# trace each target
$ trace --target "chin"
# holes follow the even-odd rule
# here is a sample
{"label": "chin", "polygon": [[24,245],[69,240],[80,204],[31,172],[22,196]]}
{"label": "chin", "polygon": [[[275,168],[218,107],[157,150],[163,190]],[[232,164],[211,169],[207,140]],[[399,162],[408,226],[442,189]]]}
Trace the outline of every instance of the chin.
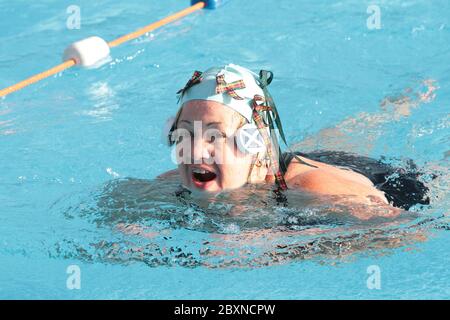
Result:
{"label": "chin", "polygon": [[189,184],[189,185],[191,188],[191,189],[203,192],[214,193],[216,193],[222,191],[222,190],[215,181],[205,182],[200,182],[193,179],[192,178]]}

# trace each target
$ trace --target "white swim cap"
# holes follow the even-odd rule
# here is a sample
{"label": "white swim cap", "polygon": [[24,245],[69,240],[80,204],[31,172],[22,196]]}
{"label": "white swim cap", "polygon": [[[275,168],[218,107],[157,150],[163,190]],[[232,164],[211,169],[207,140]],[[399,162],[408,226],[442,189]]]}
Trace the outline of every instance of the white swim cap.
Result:
{"label": "white swim cap", "polygon": [[[229,64],[222,67],[213,67],[201,74],[201,80],[194,85],[183,90],[179,103],[181,107],[187,102],[193,100],[206,100],[218,102],[233,109],[247,119],[250,124],[252,121],[252,105],[255,95],[264,96],[259,79],[258,75],[246,68],[233,64]],[[222,86],[218,83],[222,78],[224,82]]]}

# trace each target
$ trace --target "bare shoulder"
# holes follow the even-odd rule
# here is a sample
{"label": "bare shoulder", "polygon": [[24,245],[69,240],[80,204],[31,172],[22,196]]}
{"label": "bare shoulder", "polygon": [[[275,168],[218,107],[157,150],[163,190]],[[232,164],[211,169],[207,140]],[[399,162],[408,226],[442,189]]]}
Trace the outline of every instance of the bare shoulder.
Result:
{"label": "bare shoulder", "polygon": [[291,162],[285,175],[286,183],[292,188],[302,189],[311,192],[326,195],[350,195],[363,198],[374,196],[379,198],[386,204],[387,200],[383,192],[377,189],[369,179],[361,174],[354,171],[329,165],[327,164],[300,157],[305,162],[316,166],[316,168],[305,165],[295,159]]}

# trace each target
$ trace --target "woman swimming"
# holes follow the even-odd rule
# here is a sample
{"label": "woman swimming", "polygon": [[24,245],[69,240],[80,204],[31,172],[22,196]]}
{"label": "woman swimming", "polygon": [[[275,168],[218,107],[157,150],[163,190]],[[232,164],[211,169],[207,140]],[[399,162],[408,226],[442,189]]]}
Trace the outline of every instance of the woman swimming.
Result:
{"label": "woman swimming", "polygon": [[[300,153],[281,153],[277,135],[285,142],[282,126],[273,100],[267,89],[274,75],[270,72],[261,70],[260,75],[240,66],[230,64],[223,67],[213,67],[203,73],[196,71],[183,89],[179,91],[179,109],[176,116],[169,120],[165,134],[170,144],[175,144],[174,152],[178,168],[159,177],[164,177],[179,173],[183,186],[190,190],[214,193],[239,188],[248,183],[253,184],[263,183],[276,185],[278,190],[295,189],[314,194],[330,196],[340,196],[341,202],[350,203],[374,204],[392,208],[391,203],[407,209],[411,204],[398,205],[395,201],[397,197],[385,193],[382,187],[389,181],[388,174],[394,172],[385,166],[386,174],[370,175],[349,163],[346,167],[345,159],[350,160],[343,154],[343,161],[327,161],[326,157],[315,157]],[[427,203],[419,184],[415,193],[420,195],[415,203]],[[371,165],[373,170],[377,161],[372,159]],[[367,161],[361,165],[367,168]],[[353,156],[354,160],[362,159]],[[395,209],[389,212],[396,214]]]}
{"label": "woman swimming", "polygon": [[[277,132],[283,140],[281,125],[274,104],[266,87],[272,77],[271,73],[262,71],[259,76],[241,67],[230,65],[222,68],[213,68],[203,73],[196,72],[180,94],[180,108],[163,135],[174,145],[174,159],[180,167],[153,180],[128,178],[109,181],[94,198],[96,203],[72,207],[66,214],[72,218],[78,214],[102,227],[110,227],[114,230],[115,240],[92,241],[89,245],[79,244],[70,240],[57,248],[59,254],[86,260],[128,264],[132,261],[141,261],[150,266],[170,265],[218,267],[261,266],[317,257],[338,258],[360,252],[410,245],[426,239],[427,225],[412,212],[403,212],[399,208],[407,209],[414,204],[428,202],[426,196],[427,188],[417,179],[420,173],[410,161],[408,166],[397,168],[377,160],[342,151],[352,149],[346,144],[339,146],[336,142],[324,148],[334,151],[313,151],[310,137],[295,148],[305,152],[279,152]],[[370,126],[368,114],[361,120],[344,122]],[[393,117],[383,114],[371,117],[379,121],[387,121]],[[366,141],[360,140],[367,152],[368,148]],[[180,180],[185,188],[179,189]]]}

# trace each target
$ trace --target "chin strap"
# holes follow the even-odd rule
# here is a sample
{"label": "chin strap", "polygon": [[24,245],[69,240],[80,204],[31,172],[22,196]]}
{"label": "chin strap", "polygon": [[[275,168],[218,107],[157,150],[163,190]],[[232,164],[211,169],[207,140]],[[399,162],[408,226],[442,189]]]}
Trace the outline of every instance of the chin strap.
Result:
{"label": "chin strap", "polygon": [[[270,113],[273,112],[273,107],[263,104],[266,100],[265,98],[259,95],[255,95],[252,104],[252,117],[260,133],[263,138],[266,148],[266,152],[268,157],[270,161],[270,166],[274,175],[277,184],[281,190],[287,190],[287,185],[283,175],[280,169],[279,162],[279,157],[276,157],[273,151],[276,150],[276,145],[272,147],[272,141],[266,128],[271,124],[264,121],[264,113],[267,114],[270,120]],[[272,134],[276,133],[271,130]]]}
{"label": "chin strap", "polygon": [[[274,147],[266,143],[267,149],[270,153],[272,170],[275,176],[277,183],[282,190],[286,190],[287,186],[283,175],[280,170],[279,159],[281,157],[275,158],[272,151],[277,149],[279,157],[281,154],[281,149],[278,143],[275,128],[276,127],[281,139],[287,147],[288,149],[301,164],[316,168],[318,167],[305,162],[290,149],[287,143],[280,118],[274,101],[267,88],[267,86],[273,81],[273,73],[270,71],[260,70],[259,76],[262,90],[263,90],[265,97],[255,96],[254,103],[258,104],[258,101],[265,100],[266,105],[263,107],[267,109],[263,110],[259,107],[258,107],[261,112],[266,111],[267,119],[265,126],[269,126],[271,134],[273,135],[273,139],[269,139],[266,130],[259,130],[264,138],[266,141],[266,135],[269,141],[273,141]],[[263,119],[263,118],[259,113],[257,117]],[[261,125],[257,125],[259,129]],[[254,112],[255,114],[255,107]]]}

